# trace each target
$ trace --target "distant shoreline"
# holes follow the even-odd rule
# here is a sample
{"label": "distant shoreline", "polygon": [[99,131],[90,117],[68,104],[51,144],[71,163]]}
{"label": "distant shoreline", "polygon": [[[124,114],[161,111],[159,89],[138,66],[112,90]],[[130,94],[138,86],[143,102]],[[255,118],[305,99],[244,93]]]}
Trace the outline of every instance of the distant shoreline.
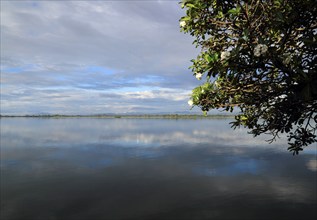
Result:
{"label": "distant shoreline", "polygon": [[191,119],[216,118],[214,119],[221,118],[234,118],[235,115],[216,115],[216,114],[204,116],[205,115],[175,114],[150,114],[124,115],[72,115],[67,115],[54,114],[50,115],[0,115],[0,118],[128,118],[153,119],[157,118],[158,119]]}

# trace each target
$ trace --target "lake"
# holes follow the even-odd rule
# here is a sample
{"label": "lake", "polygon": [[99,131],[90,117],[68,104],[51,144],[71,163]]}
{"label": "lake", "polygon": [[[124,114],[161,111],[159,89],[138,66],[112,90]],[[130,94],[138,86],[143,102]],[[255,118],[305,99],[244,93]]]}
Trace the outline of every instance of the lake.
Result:
{"label": "lake", "polygon": [[231,119],[133,119],[119,118],[113,119],[91,118],[1,118],[1,220],[17,219],[30,220],[77,220],[162,219],[170,220],[203,219],[288,219],[316,219],[316,196],[317,154],[316,145],[311,146],[295,157],[287,150],[286,138],[270,144],[264,141],[270,137],[253,138],[242,129],[232,130],[228,124]]}

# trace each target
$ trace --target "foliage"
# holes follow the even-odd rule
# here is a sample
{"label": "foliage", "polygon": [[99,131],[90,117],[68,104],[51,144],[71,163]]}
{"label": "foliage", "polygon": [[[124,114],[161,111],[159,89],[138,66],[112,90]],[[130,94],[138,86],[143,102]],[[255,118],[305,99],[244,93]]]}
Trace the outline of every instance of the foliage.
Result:
{"label": "foliage", "polygon": [[186,11],[186,15],[180,19],[180,27],[183,32],[188,33],[194,37],[193,44],[202,49],[197,58],[192,60],[193,65],[190,67],[197,79],[205,78],[206,82],[193,90],[192,96],[189,103],[199,107],[205,112],[211,109],[222,109],[228,111],[238,108],[240,112],[232,123],[233,128],[243,126],[249,128],[251,133],[255,136],[265,133],[272,134],[272,142],[281,133],[288,133],[289,150],[296,154],[309,144],[316,142],[317,78],[316,67],[317,59],[316,55],[317,13],[315,0],[223,0],[182,0],[181,5]]}

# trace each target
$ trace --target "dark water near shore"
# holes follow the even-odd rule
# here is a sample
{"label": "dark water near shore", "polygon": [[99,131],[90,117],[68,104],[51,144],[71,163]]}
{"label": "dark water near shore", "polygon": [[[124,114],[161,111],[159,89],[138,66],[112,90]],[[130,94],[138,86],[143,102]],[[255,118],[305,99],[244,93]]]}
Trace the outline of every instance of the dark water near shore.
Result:
{"label": "dark water near shore", "polygon": [[1,219],[48,220],[77,220],[156,219],[176,220],[181,219],[288,219],[317,219],[316,185],[317,181],[317,154],[316,145],[311,146],[298,156],[293,156],[287,150],[286,139],[269,145],[265,142],[265,138],[254,139],[243,130],[233,131],[227,123],[231,120],[219,119],[198,120],[140,119],[103,119],[81,118],[47,119],[33,118],[1,118]]}

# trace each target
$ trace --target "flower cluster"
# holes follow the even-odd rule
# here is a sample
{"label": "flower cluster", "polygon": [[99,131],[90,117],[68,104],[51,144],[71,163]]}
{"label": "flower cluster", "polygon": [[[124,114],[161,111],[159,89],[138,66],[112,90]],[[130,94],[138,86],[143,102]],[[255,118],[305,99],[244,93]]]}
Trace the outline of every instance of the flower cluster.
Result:
{"label": "flower cluster", "polygon": [[225,61],[229,59],[230,57],[230,52],[228,51],[223,51],[225,52],[221,52],[221,57],[220,55],[221,61]]}
{"label": "flower cluster", "polygon": [[268,48],[267,45],[263,44],[258,44],[254,49],[253,54],[254,52],[254,56],[259,57],[267,52]]}
{"label": "flower cluster", "polygon": [[180,27],[185,27],[186,26],[186,22],[184,21],[180,21]]}

